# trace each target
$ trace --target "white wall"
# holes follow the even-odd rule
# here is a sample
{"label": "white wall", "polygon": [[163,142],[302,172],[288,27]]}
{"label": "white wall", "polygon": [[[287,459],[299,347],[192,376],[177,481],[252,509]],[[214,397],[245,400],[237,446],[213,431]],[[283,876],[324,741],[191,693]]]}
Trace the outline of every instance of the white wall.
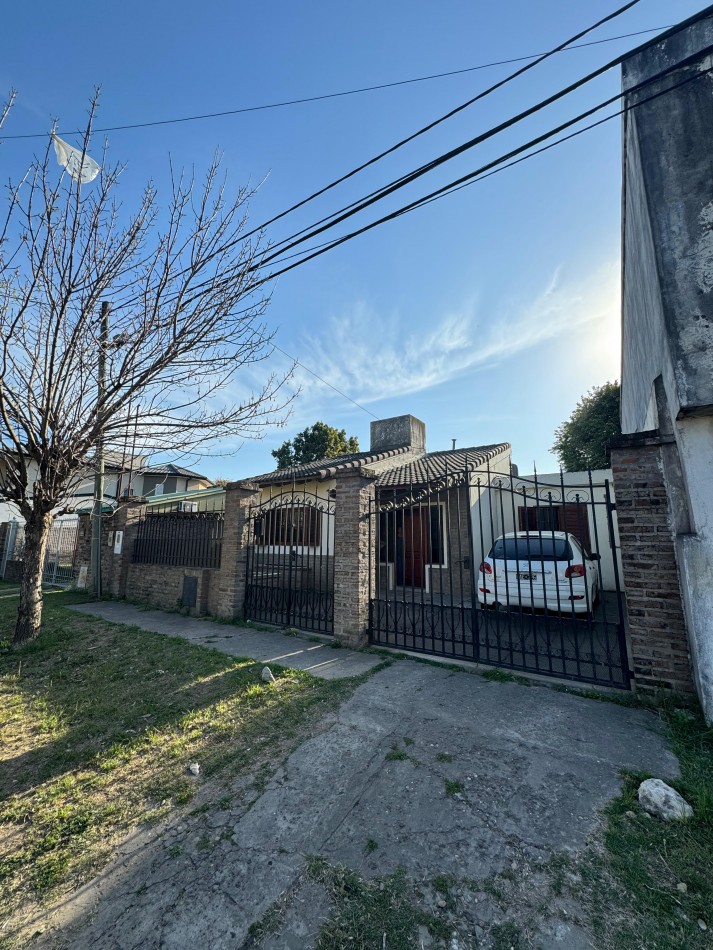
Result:
{"label": "white wall", "polygon": [[[548,504],[548,489],[551,488],[553,505],[562,501],[574,503],[579,493],[583,511],[586,505],[592,551],[600,554],[601,580],[603,590],[615,590],[615,558],[622,590],[623,580],[616,511],[612,513],[616,551],[611,548],[605,500],[606,496],[605,483],[609,482],[610,501],[615,502],[611,469],[592,471],[592,492],[590,492],[588,473],[550,473],[537,476],[537,488],[541,504]],[[483,496],[480,505],[483,515],[483,551],[486,556],[494,540],[502,534],[519,530],[517,510],[522,501],[508,490],[499,491],[495,489],[488,498]],[[515,476],[503,484],[513,487],[516,493],[526,490],[528,499],[534,499],[535,476]],[[481,555],[479,509],[474,505],[473,532],[476,561]],[[564,483],[564,500],[562,496],[562,483]],[[594,501],[594,506],[588,503],[591,497]],[[492,532],[489,526],[492,518]]]}
{"label": "white wall", "polygon": [[705,716],[709,723],[713,722],[713,419],[709,417],[680,419],[676,424],[676,437],[687,489],[692,522],[690,534],[679,534],[676,541],[681,589],[697,688]]}

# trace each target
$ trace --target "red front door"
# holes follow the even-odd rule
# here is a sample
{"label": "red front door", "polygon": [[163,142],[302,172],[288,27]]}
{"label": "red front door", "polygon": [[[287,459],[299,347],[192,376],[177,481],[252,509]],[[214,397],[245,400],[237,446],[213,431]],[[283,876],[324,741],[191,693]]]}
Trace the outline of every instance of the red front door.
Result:
{"label": "red front door", "polygon": [[404,513],[404,547],[405,585],[418,588],[425,587],[425,561],[427,549],[427,538],[428,522],[426,517],[422,517],[421,511],[417,509],[411,510],[406,509]]}

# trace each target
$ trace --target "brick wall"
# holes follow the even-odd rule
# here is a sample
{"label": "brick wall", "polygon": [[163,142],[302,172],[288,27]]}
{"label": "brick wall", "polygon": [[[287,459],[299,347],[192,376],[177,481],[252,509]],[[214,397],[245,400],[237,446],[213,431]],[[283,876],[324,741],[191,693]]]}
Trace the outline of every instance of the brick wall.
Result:
{"label": "brick wall", "polygon": [[373,571],[375,566],[375,557],[369,558],[369,505],[375,496],[375,480],[356,473],[349,472],[336,476],[334,592],[334,636],[346,646],[358,648],[366,645],[368,636],[369,596],[370,583],[369,568]]}
{"label": "brick wall", "polygon": [[637,690],[648,692],[663,690],[690,693],[694,691],[687,635],[680,590],[671,514],[663,471],[661,442],[649,434],[649,438],[624,437],[619,445],[610,451],[617,503],[619,533],[628,612],[633,670]]}
{"label": "brick wall", "polygon": [[218,573],[215,569],[197,569],[151,564],[133,564],[128,567],[125,597],[161,608],[174,609],[183,605],[181,599],[185,577],[197,577],[197,591],[195,607],[191,608],[192,615],[207,615],[211,586]]}
{"label": "brick wall", "polygon": [[249,514],[250,506],[260,504],[260,491],[258,487],[249,483],[236,482],[226,485],[225,504],[225,515],[222,546],[221,566],[211,584],[206,608],[210,614],[224,618],[242,617],[244,606],[247,557],[249,538]]}

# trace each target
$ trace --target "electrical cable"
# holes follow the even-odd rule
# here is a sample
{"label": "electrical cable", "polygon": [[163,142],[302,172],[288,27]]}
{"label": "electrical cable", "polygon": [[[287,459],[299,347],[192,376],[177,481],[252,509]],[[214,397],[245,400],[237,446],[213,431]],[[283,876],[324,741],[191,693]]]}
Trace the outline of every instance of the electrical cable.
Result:
{"label": "electrical cable", "polygon": [[280,256],[283,251],[287,251],[335,226],[402,188],[426,174],[539,112],[621,64],[623,57],[618,57],[527,109],[424,164],[413,171],[372,192],[364,198],[352,203],[323,219],[310,228],[306,228],[276,244],[263,262],[263,265]]}
{"label": "electrical cable", "polygon": [[[565,89],[496,127],[394,181],[311,225],[296,232],[273,245],[260,266],[280,257],[285,252],[338,224],[411,182],[434,168],[544,108],[622,62],[631,52],[631,50]],[[625,4],[595,23],[509,75],[374,157],[258,226],[240,235],[234,243],[239,243],[260,232],[270,225],[335,187],[480,100],[484,98],[605,23],[619,16],[641,1],[629,0]],[[212,278],[194,285],[196,290],[209,285],[213,282]],[[679,24],[673,31],[683,28],[684,24]],[[663,33],[650,42],[658,42]]]}
{"label": "electrical cable", "polygon": [[[635,93],[646,86],[663,78],[686,65],[713,51],[712,44],[633,87],[608,99],[540,136],[477,169],[406,205],[395,211],[333,241],[319,246],[308,256],[264,278],[260,283],[270,281],[318,256],[378,226],[458,190],[473,179],[489,177],[495,173],[492,169],[501,164],[579,122],[623,97]],[[639,102],[625,107],[621,110],[585,128],[518,160],[513,165],[574,137],[609,120],[712,72],[713,67],[697,73],[668,89],[662,90]]]}
{"label": "electrical cable", "polygon": [[244,234],[242,240],[262,231],[267,227],[348,180],[367,168],[375,164],[431,130],[519,77],[606,23],[619,17],[642,0],[629,0],[624,5],[545,53],[540,55],[534,60],[521,67],[468,100],[409,135],[303,199]]}
{"label": "electrical cable", "polygon": [[[611,21],[638,4],[642,0],[628,0],[625,4],[527,64],[430,123],[315,192],[254,228],[240,235],[233,243],[241,243],[287,215],[327,192],[465,109],[496,91],[607,22]],[[272,246],[261,266],[333,226],[350,217],[430,170],[431,164],[418,169],[351,204],[278,242]],[[212,278],[194,285],[196,290],[211,284]],[[479,139],[460,147],[463,151],[478,144]],[[134,302],[138,297],[116,303],[126,307]],[[483,139],[496,135],[498,130],[491,130],[483,135]],[[447,156],[434,160],[437,165],[449,160]],[[604,71],[619,63],[618,59],[604,67]],[[545,107],[546,103],[532,108],[536,111]],[[580,82],[585,83],[594,77],[590,76]],[[513,124],[520,119],[516,117],[509,122]],[[223,250],[228,249],[233,245],[229,244]],[[327,224],[333,218],[337,219]]]}
{"label": "electrical cable", "polygon": [[[92,131],[96,133],[123,131],[220,118],[229,116],[274,109],[356,95],[475,72],[503,65],[509,65],[534,59],[544,54],[534,53],[443,72],[318,95],[202,114],[97,128]],[[592,41],[569,45],[563,52],[590,47],[668,29],[670,25],[640,30]],[[0,140],[22,140],[46,138],[47,132],[0,136]],[[56,133],[61,136],[80,135],[84,133],[80,130],[63,130]]]}

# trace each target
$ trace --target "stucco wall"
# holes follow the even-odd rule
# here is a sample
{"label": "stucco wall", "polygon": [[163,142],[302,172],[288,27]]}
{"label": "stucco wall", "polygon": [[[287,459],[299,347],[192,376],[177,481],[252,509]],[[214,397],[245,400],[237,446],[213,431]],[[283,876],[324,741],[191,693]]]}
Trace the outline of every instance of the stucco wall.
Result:
{"label": "stucco wall", "polygon": [[676,400],[675,382],[668,347],[655,252],[652,237],[647,196],[641,166],[636,124],[636,113],[630,113],[625,122],[625,186],[623,269],[622,379],[621,420],[623,433],[649,430],[657,427],[653,383],[657,376],[664,375],[669,401]]}
{"label": "stucco wall", "polygon": [[[699,78],[635,109],[635,118],[627,119],[625,257],[625,341],[628,332],[627,323],[642,314],[648,317],[648,341],[638,332],[632,342],[645,350],[645,363],[639,370],[648,372],[650,384],[659,372],[655,350],[661,331],[661,312],[654,306],[645,311],[653,293],[636,280],[639,271],[650,279],[650,247],[644,219],[648,215],[662,307],[663,327],[670,353],[669,368],[675,380],[675,392],[667,393],[674,415],[690,413],[703,406],[713,407],[713,150],[709,147],[713,137],[713,77],[701,72],[713,65],[710,53],[636,94],[640,99],[698,74]],[[713,19],[707,18],[624,62],[623,81],[625,90],[713,43]],[[641,394],[627,393],[624,410],[628,426],[634,416],[643,430]],[[628,389],[627,375],[638,368],[631,347],[624,356],[624,383]],[[627,288],[628,282],[639,286]]]}
{"label": "stucco wall", "polygon": [[[713,77],[703,71],[713,66],[713,56],[699,52],[713,43],[713,19],[709,16],[629,59],[623,66],[624,90],[691,55],[696,58],[669,78],[651,85],[640,97],[690,78],[696,79],[637,108],[625,121],[624,256],[622,383],[622,427],[625,434],[657,428],[670,443],[664,447],[664,466],[668,497],[674,511],[675,550],[692,661],[698,694],[708,720],[713,722],[713,148]],[[654,395],[657,377],[661,378],[656,401]]]}

